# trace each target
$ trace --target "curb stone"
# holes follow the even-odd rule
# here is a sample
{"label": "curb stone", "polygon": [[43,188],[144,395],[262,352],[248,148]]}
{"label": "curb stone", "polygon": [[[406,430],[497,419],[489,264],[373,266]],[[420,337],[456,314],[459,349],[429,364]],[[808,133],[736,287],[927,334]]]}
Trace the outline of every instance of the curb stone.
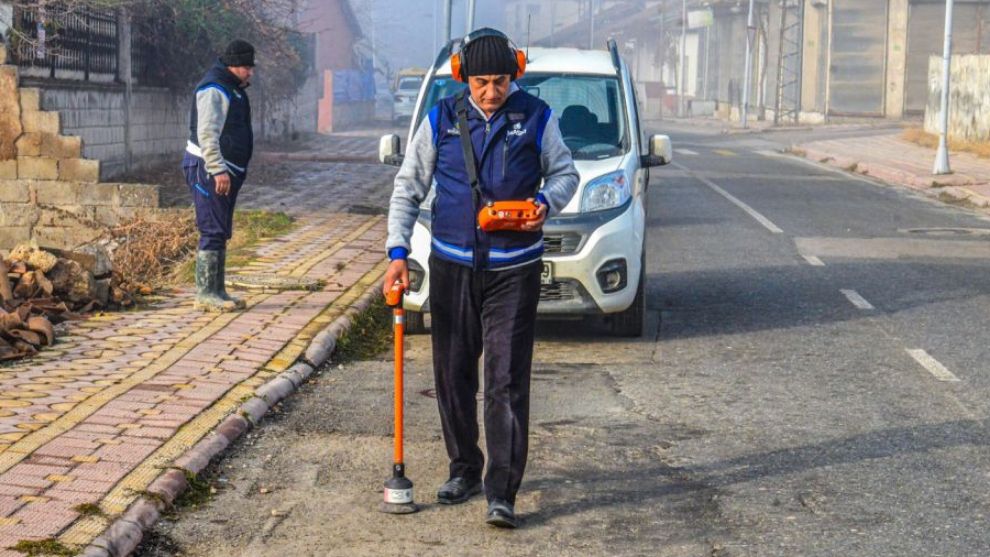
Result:
{"label": "curb stone", "polygon": [[292,394],[322,365],[330,359],[340,335],[350,327],[354,317],[368,308],[382,293],[378,280],[368,289],[337,318],[312,340],[305,353],[296,364],[255,390],[255,396],[242,404],[237,410],[222,421],[214,430],[173,462],[173,466],[159,475],[147,490],[151,497],[141,496],[98,537],[82,550],[81,557],[127,557],[139,546],[144,534],[160,517],[163,510],[169,506],[185,491],[189,484],[187,476],[199,474],[211,461],[256,424],[272,407]]}
{"label": "curb stone", "polygon": [[982,209],[990,208],[990,198],[967,188],[965,184],[936,187],[932,185],[939,178],[931,176],[919,176],[912,173],[881,165],[863,163],[851,157],[838,156],[821,150],[809,149],[801,145],[797,145],[786,151],[786,154],[807,159],[813,162],[871,178],[893,185],[903,186],[919,192],[927,197],[938,199],[941,194],[946,194],[957,200],[969,201]]}

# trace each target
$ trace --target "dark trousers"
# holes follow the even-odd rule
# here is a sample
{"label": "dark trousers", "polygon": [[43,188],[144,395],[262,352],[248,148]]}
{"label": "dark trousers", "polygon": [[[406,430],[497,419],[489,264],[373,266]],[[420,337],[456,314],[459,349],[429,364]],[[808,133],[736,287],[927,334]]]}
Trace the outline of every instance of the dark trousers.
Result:
{"label": "dark trousers", "polygon": [[214,178],[207,173],[203,159],[186,154],[183,161],[183,170],[194,201],[197,227],[200,233],[199,249],[217,251],[224,250],[233,233],[233,216],[238,194],[244,182],[244,176],[239,176],[233,172],[228,173],[231,179],[231,188],[228,195],[220,195],[216,193]]}
{"label": "dark trousers", "polygon": [[430,258],[430,303],[435,381],[443,434],[450,462],[450,477],[481,478],[485,459],[478,445],[479,435],[476,401],[479,384],[478,361],[484,351],[484,419],[489,463],[483,477],[487,499],[499,498],[514,503],[527,462],[530,383],[536,312],[540,290],[541,263],[537,262],[518,268],[500,271],[479,271],[434,257]]}

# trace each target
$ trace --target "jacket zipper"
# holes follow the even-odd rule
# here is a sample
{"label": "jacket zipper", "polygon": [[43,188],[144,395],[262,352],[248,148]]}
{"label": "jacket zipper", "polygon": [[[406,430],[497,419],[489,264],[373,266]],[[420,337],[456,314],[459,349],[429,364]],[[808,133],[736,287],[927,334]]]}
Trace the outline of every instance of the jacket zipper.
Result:
{"label": "jacket zipper", "polygon": [[507,135],[503,145],[502,170],[502,178],[505,179],[506,175],[507,158],[508,148],[508,137]]}

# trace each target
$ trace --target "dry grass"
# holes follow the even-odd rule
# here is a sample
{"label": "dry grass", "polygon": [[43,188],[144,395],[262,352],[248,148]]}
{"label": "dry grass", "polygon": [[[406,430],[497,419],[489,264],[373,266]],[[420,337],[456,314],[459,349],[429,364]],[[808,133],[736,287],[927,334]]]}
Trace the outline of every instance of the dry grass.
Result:
{"label": "dry grass", "polygon": [[199,239],[192,210],[171,212],[166,216],[133,219],[111,229],[110,236],[120,245],[114,251],[114,267],[115,281],[121,284],[153,289],[168,286],[174,270],[194,254]]}
{"label": "dry grass", "polygon": [[[971,153],[981,158],[990,158],[990,142],[975,142],[950,139],[949,144],[950,149],[954,151]],[[903,131],[902,138],[905,140],[927,148],[937,148],[939,140],[938,136],[927,132],[922,128],[910,128]]]}
{"label": "dry grass", "polygon": [[[170,211],[165,215],[152,218],[140,218],[129,221],[112,229],[110,235],[119,245],[114,251],[115,283],[123,285],[129,290],[147,291],[160,289],[193,282],[194,268],[194,258],[199,238],[192,209]],[[235,215],[235,234],[228,247],[228,266],[243,264],[250,260],[255,245],[264,240],[284,234],[293,228],[293,219],[284,213],[264,211],[238,211]]]}

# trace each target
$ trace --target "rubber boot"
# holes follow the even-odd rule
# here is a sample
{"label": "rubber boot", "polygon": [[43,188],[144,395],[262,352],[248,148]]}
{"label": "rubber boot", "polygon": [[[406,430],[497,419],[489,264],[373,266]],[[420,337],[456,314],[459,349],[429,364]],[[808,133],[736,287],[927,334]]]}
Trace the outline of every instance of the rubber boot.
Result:
{"label": "rubber boot", "polygon": [[221,251],[201,250],[197,252],[195,278],[197,291],[195,302],[195,308],[210,312],[228,312],[236,310],[236,306],[233,302],[227,301],[219,296],[218,282],[219,278],[217,261],[220,257]]}
{"label": "rubber boot", "polygon": [[246,308],[246,302],[239,298],[230,296],[226,290],[225,282],[226,250],[221,250],[218,263],[219,284],[219,291],[218,293],[221,299],[235,304],[236,309],[240,310]]}

